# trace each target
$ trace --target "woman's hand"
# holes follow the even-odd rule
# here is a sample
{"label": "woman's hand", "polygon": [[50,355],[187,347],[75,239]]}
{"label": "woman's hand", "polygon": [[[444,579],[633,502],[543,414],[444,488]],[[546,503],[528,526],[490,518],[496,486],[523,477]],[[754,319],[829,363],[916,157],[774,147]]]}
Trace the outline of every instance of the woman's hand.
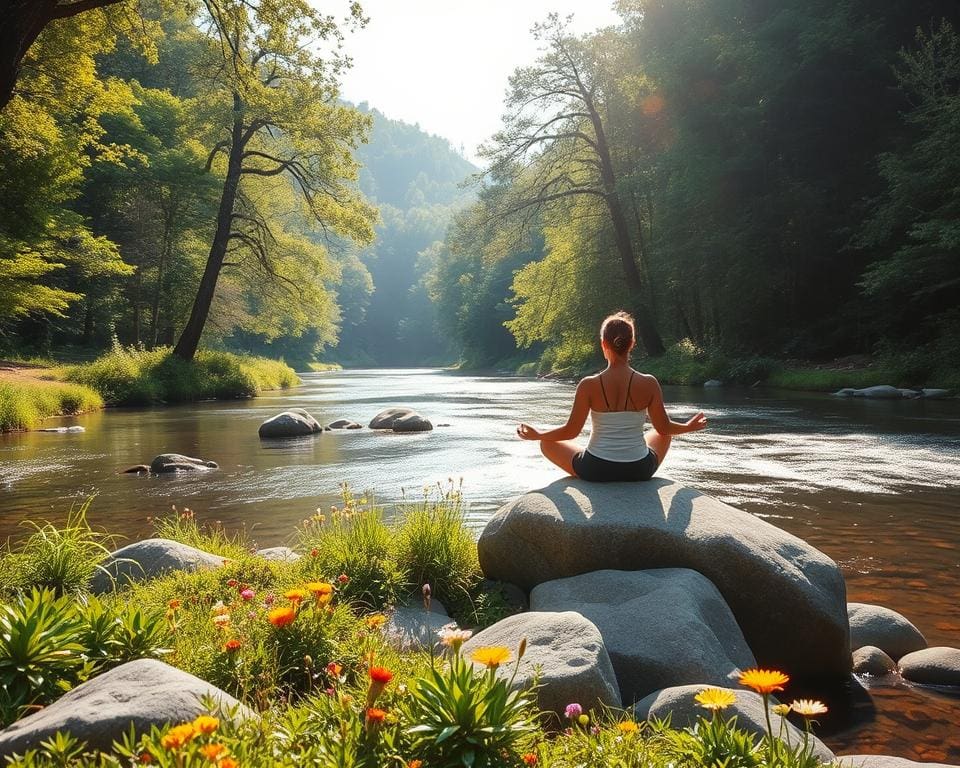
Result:
{"label": "woman's hand", "polygon": [[526,440],[540,440],[543,434],[536,429],[522,422],[517,428],[517,433],[520,438]]}
{"label": "woman's hand", "polygon": [[708,427],[706,415],[702,412],[699,412],[689,419],[684,425],[686,432],[693,432],[702,430]]}

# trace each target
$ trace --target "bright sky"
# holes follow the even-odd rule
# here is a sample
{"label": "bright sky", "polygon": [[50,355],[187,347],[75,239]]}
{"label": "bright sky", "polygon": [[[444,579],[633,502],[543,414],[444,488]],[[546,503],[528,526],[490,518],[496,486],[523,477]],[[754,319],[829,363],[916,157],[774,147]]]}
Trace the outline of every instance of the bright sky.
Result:
{"label": "bright sky", "polygon": [[470,159],[476,162],[475,148],[499,128],[508,76],[519,66],[532,62],[538,55],[538,44],[528,32],[535,22],[545,20],[548,13],[574,14],[573,29],[580,34],[619,22],[609,0],[405,0],[361,0],[370,22],[365,28],[348,36],[345,47],[355,64],[342,79],[342,97],[354,103],[367,102],[387,116],[420,125],[423,130],[447,138]]}

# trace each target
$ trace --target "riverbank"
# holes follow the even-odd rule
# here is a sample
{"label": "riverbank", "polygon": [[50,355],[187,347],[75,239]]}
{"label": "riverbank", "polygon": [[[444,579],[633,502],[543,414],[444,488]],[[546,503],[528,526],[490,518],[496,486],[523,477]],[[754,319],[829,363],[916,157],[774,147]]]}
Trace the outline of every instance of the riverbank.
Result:
{"label": "riverbank", "polygon": [[62,415],[75,415],[108,406],[147,405],[190,402],[205,400],[228,400],[254,397],[265,391],[285,389],[298,385],[300,381],[293,369],[279,361],[218,351],[201,350],[191,364],[174,358],[169,347],[151,351],[117,348],[88,363],[59,366],[54,363],[43,365],[7,361],[0,363],[0,432],[35,429],[43,419]]}

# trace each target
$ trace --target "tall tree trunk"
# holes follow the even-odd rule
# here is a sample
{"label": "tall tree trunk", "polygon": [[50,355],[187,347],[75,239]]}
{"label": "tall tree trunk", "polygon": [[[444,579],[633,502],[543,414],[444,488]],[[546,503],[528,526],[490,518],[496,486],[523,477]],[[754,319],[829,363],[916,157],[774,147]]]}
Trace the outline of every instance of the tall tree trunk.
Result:
{"label": "tall tree trunk", "polygon": [[234,117],[227,173],[218,210],[216,230],[206,264],[189,318],[173,351],[174,356],[186,361],[192,361],[197,350],[215,292],[218,279],[226,254],[230,239],[235,205],[242,171],[243,135],[242,102],[238,94],[234,94]]}
{"label": "tall tree trunk", "polygon": [[614,237],[626,283],[634,299],[633,311],[638,336],[647,354],[651,356],[662,356],[665,351],[662,339],[657,331],[655,322],[643,297],[643,282],[637,266],[627,221],[616,186],[616,179],[608,145],[602,123],[592,99],[588,94],[584,94],[596,138],[596,151],[600,164],[601,181],[605,200],[613,227]]}

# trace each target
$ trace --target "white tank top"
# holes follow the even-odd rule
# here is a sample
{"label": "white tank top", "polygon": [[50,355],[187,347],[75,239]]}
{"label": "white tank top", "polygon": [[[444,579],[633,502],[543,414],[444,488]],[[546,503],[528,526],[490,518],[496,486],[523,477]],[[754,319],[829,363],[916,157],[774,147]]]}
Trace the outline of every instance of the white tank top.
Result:
{"label": "white tank top", "polygon": [[649,451],[642,431],[646,420],[646,409],[637,411],[615,411],[607,412],[591,411],[592,431],[586,450],[595,457],[616,462],[631,462],[645,458]]}

